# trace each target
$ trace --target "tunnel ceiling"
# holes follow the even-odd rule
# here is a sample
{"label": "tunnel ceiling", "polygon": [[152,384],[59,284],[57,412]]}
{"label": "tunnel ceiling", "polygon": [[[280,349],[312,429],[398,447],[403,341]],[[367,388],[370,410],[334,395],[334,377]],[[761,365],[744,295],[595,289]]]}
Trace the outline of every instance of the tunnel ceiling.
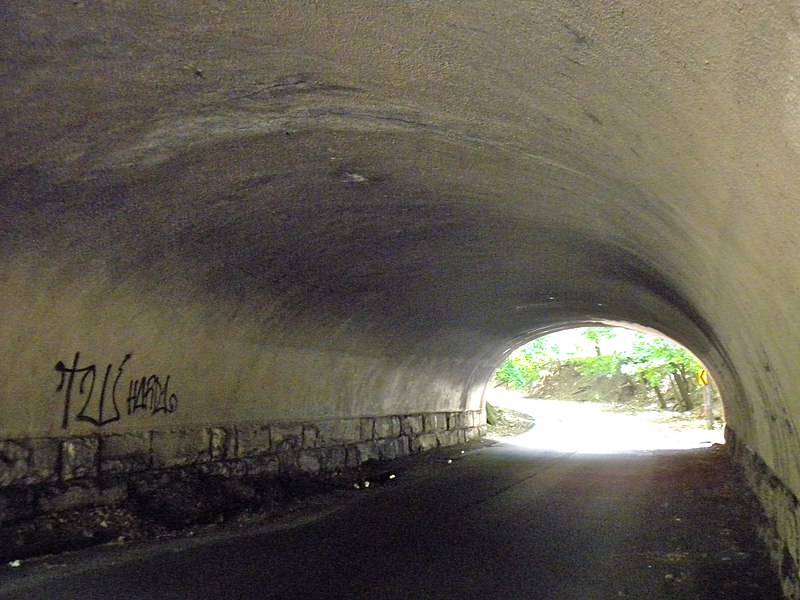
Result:
{"label": "tunnel ceiling", "polygon": [[[797,152],[800,145],[797,14],[793,3],[635,2],[594,3],[542,2],[265,3],[261,2],[72,2],[62,6],[36,1],[6,5],[2,21],[2,222],[4,343],[24,364],[67,352],[87,340],[102,350],[123,336],[132,346],[167,345],[160,330],[168,323],[183,336],[172,356],[205,364],[185,338],[191,330],[209,343],[338,352],[360,355],[445,357],[474,364],[499,360],[502,351],[553,324],[607,320],[635,322],[662,330],[710,362],[732,391],[785,398],[787,388],[800,382],[792,369],[798,303]],[[6,375],[6,389],[20,389],[23,375]],[[232,357],[223,367],[233,372],[241,365]]]}

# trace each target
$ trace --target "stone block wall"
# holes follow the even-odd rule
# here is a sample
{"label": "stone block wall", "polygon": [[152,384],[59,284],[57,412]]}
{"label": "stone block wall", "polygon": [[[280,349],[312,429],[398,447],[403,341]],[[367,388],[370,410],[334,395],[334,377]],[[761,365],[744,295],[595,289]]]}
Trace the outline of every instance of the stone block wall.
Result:
{"label": "stone block wall", "polygon": [[754,492],[762,507],[766,518],[762,523],[758,524],[758,531],[767,548],[780,579],[784,595],[789,600],[800,600],[800,579],[798,569],[800,562],[800,502],[796,496],[772,471],[764,461],[744,444],[739,442],[735,433],[730,427],[725,427],[726,444],[743,471],[747,482]]}
{"label": "stone block wall", "polygon": [[144,474],[171,473],[186,469],[228,477],[300,473],[325,475],[356,468],[368,460],[390,460],[442,446],[450,446],[481,438],[486,433],[485,416],[479,411],[470,411],[341,419],[311,422],[287,422],[126,433],[100,433],[78,437],[17,439],[0,441],[0,525],[22,521],[44,514],[85,507],[113,505],[127,500],[132,480]]}

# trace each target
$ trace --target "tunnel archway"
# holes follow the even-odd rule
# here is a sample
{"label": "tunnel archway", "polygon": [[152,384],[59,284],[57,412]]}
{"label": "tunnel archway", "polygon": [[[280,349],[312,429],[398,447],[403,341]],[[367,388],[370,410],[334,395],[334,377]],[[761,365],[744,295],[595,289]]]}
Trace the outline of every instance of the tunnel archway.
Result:
{"label": "tunnel archway", "polygon": [[616,326],[567,328],[532,340],[515,349],[496,369],[486,389],[485,400],[489,435],[504,442],[539,450],[590,453],[604,453],[699,448],[723,442],[724,410],[712,379],[697,357],[680,345],[646,328]]}
{"label": "tunnel archway", "polygon": [[[738,384],[736,374],[724,369],[725,361],[708,343],[693,346],[683,342],[653,327],[616,319],[595,317],[591,319],[560,322],[531,331],[504,345],[503,350],[496,350],[488,362],[493,366],[481,371],[479,376],[472,376],[474,394],[483,393],[486,389],[499,365],[515,351],[531,341],[542,338],[558,332],[590,327],[604,327],[619,328],[643,333],[658,338],[664,339],[685,349],[694,356],[708,369],[724,405],[726,404],[724,389],[717,382],[718,373],[733,386],[726,389],[735,389]],[[694,350],[699,347],[707,349],[702,353]]]}
{"label": "tunnel archway", "polygon": [[[0,190],[0,350],[10,359],[0,370],[0,436],[4,442],[0,485],[62,483],[111,469],[216,460],[236,453],[306,452],[304,466],[314,468],[325,443],[364,444],[422,434],[428,445],[479,434],[482,387],[507,348],[548,331],[574,324],[613,321],[645,324],[688,346],[712,371],[725,399],[732,440],[793,507],[800,492],[798,326],[797,157],[796,5],[787,1],[722,8],[716,3],[435,3],[347,6],[337,1],[290,7],[248,2],[234,9],[211,2],[74,3],[61,12],[39,0],[11,5],[4,15],[0,112],[3,118]],[[766,492],[765,504],[782,524],[797,517]],[[788,557],[800,559],[798,536],[781,524]]]}

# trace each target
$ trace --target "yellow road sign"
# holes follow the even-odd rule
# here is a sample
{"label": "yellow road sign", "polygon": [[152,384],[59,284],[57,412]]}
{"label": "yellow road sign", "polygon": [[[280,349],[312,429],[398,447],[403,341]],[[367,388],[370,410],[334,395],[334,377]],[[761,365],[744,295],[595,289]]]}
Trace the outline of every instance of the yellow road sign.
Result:
{"label": "yellow road sign", "polygon": [[698,382],[700,386],[708,385],[709,381],[709,374],[707,370],[706,369],[702,369],[698,374]]}

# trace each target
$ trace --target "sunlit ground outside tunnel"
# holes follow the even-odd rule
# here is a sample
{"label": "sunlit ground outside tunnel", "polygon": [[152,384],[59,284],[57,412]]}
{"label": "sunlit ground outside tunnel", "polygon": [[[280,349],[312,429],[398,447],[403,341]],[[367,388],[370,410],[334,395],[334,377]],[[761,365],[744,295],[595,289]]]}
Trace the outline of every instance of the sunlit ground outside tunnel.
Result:
{"label": "sunlit ground outside tunnel", "polygon": [[530,415],[534,423],[528,431],[512,437],[497,436],[505,442],[533,449],[588,453],[611,453],[665,449],[686,449],[710,446],[715,443],[724,443],[721,426],[709,431],[701,426],[671,425],[662,421],[663,417],[654,412],[641,412],[637,414],[621,413],[602,403],[524,398],[520,393],[493,387],[488,393],[489,401],[500,407]]}
{"label": "sunlit ground outside tunnel", "polygon": [[[697,376],[702,367],[690,353],[681,368],[675,368],[668,358],[680,361],[682,348],[675,359],[672,348],[664,340],[618,328],[603,328],[608,337],[599,339],[589,331],[589,341],[585,337],[587,329],[578,329],[540,338],[533,349],[528,349],[528,363],[534,364],[532,379],[517,389],[509,389],[509,378],[498,380],[497,374],[486,389],[486,401],[499,410],[500,426],[490,428],[490,436],[512,444],[538,450],[604,454],[626,452],[700,448],[724,442],[721,406],[714,390],[715,401],[710,415],[705,411],[704,398],[713,391],[698,383]],[[533,423],[525,433],[513,434],[526,426],[526,414]],[[677,383],[688,393],[684,406]],[[686,379],[675,383],[676,376]],[[666,355],[657,349],[666,347]]]}

